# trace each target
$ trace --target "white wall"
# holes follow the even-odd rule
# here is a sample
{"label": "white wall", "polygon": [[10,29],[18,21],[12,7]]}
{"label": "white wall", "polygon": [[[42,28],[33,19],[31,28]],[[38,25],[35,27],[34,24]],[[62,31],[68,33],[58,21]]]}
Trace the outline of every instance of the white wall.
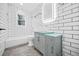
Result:
{"label": "white wall", "polygon": [[9,12],[8,16],[9,20],[8,24],[9,22],[9,37],[16,37],[23,36],[27,33],[25,31],[27,30],[25,28],[27,27],[18,25],[18,17],[17,19],[18,12],[17,14],[19,7],[20,9],[20,5],[18,8],[17,5],[11,4],[9,4],[8,7],[9,11],[7,12]]}
{"label": "white wall", "polygon": [[7,13],[7,4],[5,3],[0,3],[0,28],[6,29],[4,30],[0,30],[0,55],[2,55],[5,49],[5,43],[8,38],[8,32],[7,34],[8,30],[8,25],[6,24],[8,24],[7,20],[8,22]]}
{"label": "white wall", "polygon": [[[18,6],[14,4],[9,4],[9,15],[8,13],[9,17],[8,15],[9,19],[9,23],[8,21],[9,27],[9,37],[18,37],[25,36],[33,34],[34,28],[35,30],[38,26],[38,29],[40,27],[39,23],[42,25],[42,22],[41,24],[39,19],[38,17],[36,20],[34,18],[30,18],[29,15],[28,17],[26,13],[25,16],[26,18],[25,19],[26,23],[25,21],[25,26],[22,26],[18,25],[18,20],[17,15],[18,9],[21,9],[21,7],[18,3],[19,6]],[[23,12],[25,13],[24,10]],[[39,21],[40,22],[38,22],[38,21]],[[36,28],[36,26],[37,26],[37,27]]]}
{"label": "white wall", "polygon": [[[12,3],[8,4],[8,28],[9,26],[8,34],[9,32],[8,36],[9,38],[6,42],[6,48],[14,46],[25,43],[29,40],[29,36],[32,36],[33,35],[35,31],[46,31],[44,30],[48,31],[47,30],[42,23],[40,19],[41,18],[33,18],[27,17],[27,14],[23,14],[25,15],[25,22],[26,20],[25,25],[26,26],[22,26],[18,25],[18,18],[17,17],[18,9],[21,9],[21,6],[18,4],[10,4]],[[25,12],[24,11],[24,13],[25,13]]]}
{"label": "white wall", "polygon": [[18,18],[17,17],[18,9],[21,9],[21,6],[18,4],[8,4],[8,27],[9,31],[8,29],[8,35],[9,39],[6,40],[6,48],[14,46],[21,44],[23,44],[27,42],[28,40],[27,36],[28,37],[30,35],[31,35],[32,30],[31,32],[32,28],[31,30],[31,25],[29,19],[25,18],[27,19],[25,19],[26,23],[24,26],[18,25]]}

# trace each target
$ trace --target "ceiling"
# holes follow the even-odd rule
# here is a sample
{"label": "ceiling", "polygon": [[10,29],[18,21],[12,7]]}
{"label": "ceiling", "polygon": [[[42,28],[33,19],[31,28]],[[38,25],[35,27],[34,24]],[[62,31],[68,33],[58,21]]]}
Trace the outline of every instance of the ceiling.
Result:
{"label": "ceiling", "polygon": [[30,16],[31,15],[32,15],[40,10],[42,6],[42,3],[23,3],[22,8],[23,6],[23,12],[24,10],[25,14]]}

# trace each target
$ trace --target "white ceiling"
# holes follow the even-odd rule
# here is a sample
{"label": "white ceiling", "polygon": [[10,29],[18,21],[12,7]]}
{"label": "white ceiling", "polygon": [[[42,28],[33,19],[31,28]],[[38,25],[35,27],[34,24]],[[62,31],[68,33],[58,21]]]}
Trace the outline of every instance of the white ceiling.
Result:
{"label": "white ceiling", "polygon": [[23,11],[24,11],[26,15],[31,15],[38,11],[38,9],[39,11],[42,5],[42,3],[23,3],[22,8],[23,6]]}

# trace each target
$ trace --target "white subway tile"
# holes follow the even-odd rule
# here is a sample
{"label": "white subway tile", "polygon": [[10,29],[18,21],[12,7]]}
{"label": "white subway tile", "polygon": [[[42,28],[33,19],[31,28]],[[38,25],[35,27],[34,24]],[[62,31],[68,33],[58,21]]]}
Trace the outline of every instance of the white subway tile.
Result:
{"label": "white subway tile", "polygon": [[[65,41],[61,42],[64,44],[62,45],[66,45],[70,46],[70,42]],[[63,39],[64,39],[64,38],[63,37]]]}
{"label": "white subway tile", "polygon": [[79,44],[71,43],[71,46],[79,49]]}
{"label": "white subway tile", "polygon": [[79,17],[75,17],[74,16],[73,21],[79,21]]}
{"label": "white subway tile", "polygon": [[64,25],[62,24],[56,24],[53,26],[57,27],[61,26],[60,27]]}
{"label": "white subway tile", "polygon": [[76,39],[64,38],[64,41],[66,41],[79,44],[79,40]]}
{"label": "white subway tile", "polygon": [[74,56],[79,56],[79,53],[78,53],[71,51],[71,54]]}
{"label": "white subway tile", "polygon": [[79,26],[73,26],[73,30],[79,30]]}
{"label": "white subway tile", "polygon": [[77,4],[75,4],[68,6],[65,8],[64,7],[64,11],[65,11],[75,8],[79,7],[79,6],[78,2]]}
{"label": "white subway tile", "polygon": [[64,19],[58,22],[60,23],[64,23],[71,22],[73,20],[71,19]]}
{"label": "white subway tile", "polygon": [[74,12],[78,12],[79,11],[79,7],[72,9],[73,14]]}
{"label": "white subway tile", "polygon": [[79,34],[79,31],[64,31],[64,33],[69,34]]}
{"label": "white subway tile", "polygon": [[72,27],[59,27],[60,30],[72,30]]}
{"label": "white subway tile", "polygon": [[79,16],[79,12],[75,12],[77,13],[72,13],[65,16],[64,15],[64,19],[75,17]]}
{"label": "white subway tile", "polygon": [[62,13],[62,15],[65,15],[73,13],[71,12],[73,11],[69,10]]}
{"label": "white subway tile", "polygon": [[74,52],[79,53],[79,49],[74,48],[70,46],[64,46],[64,48],[68,49]]}
{"label": "white subway tile", "polygon": [[66,52],[70,54],[70,50],[63,48],[63,52]]}
{"label": "white subway tile", "polygon": [[79,39],[79,35],[73,35],[74,40],[75,39]]}
{"label": "white subway tile", "polygon": [[63,34],[63,37],[68,38],[72,38],[72,34]]}
{"label": "white subway tile", "polygon": [[71,22],[67,23],[64,23],[64,26],[74,26],[79,25],[79,22]]}

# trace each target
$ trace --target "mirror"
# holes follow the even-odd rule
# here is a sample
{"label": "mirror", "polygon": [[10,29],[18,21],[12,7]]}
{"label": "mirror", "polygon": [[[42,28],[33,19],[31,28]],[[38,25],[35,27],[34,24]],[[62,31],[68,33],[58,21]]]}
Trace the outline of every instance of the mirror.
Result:
{"label": "mirror", "polygon": [[43,17],[44,19],[48,19],[51,18],[52,20],[52,3],[46,3],[44,4],[43,13]]}

